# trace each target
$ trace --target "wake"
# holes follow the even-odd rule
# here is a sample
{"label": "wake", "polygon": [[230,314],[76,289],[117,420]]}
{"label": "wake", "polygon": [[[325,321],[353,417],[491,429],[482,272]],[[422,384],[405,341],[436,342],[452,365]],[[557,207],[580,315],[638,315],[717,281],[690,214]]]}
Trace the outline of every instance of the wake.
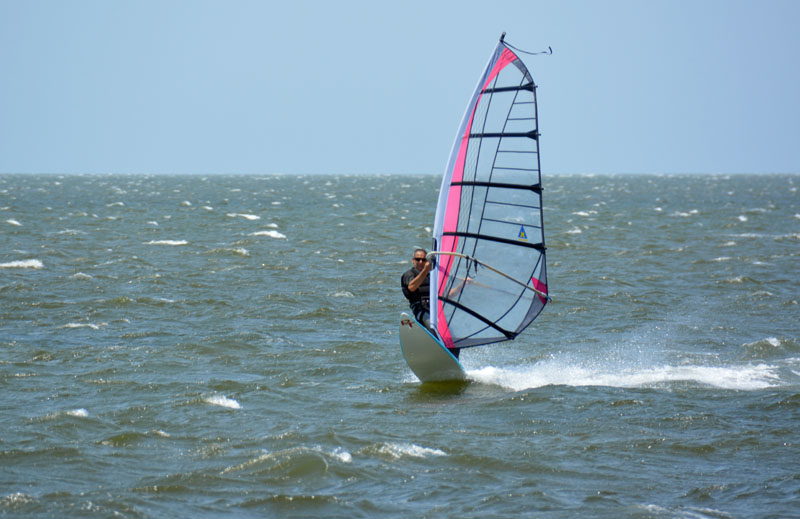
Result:
{"label": "wake", "polygon": [[553,385],[574,386],[598,386],[632,388],[660,387],[669,384],[681,382],[724,389],[753,391],[781,385],[777,367],[765,364],[719,367],[693,365],[677,366],[666,365],[641,368],[631,368],[617,369],[589,367],[566,363],[562,361],[552,360],[521,367],[507,368],[489,366],[477,369],[467,369],[469,379],[486,384],[496,385],[516,391]]}

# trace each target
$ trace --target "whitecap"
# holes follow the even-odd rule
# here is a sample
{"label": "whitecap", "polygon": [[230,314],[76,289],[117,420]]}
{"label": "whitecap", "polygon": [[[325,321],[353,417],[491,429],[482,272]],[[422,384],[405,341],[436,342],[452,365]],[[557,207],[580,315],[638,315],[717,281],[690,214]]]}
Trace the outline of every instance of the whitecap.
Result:
{"label": "whitecap", "polygon": [[93,279],[93,276],[81,272],[77,272],[71,276],[71,278],[76,279],[86,280]]}
{"label": "whitecap", "polygon": [[212,211],[214,210],[213,207],[206,205],[204,206],[201,207],[201,208],[207,211]]}
{"label": "whitecap", "polygon": [[0,499],[0,505],[5,506],[14,507],[18,505],[24,505],[36,502],[36,498],[30,495],[19,492],[9,494],[1,498]]}
{"label": "whitecap", "polygon": [[66,411],[65,415],[66,414],[70,416],[71,416],[84,418],[89,416],[89,415],[88,411],[84,408],[79,408],[74,410]]}
{"label": "whitecap", "polygon": [[235,213],[227,213],[226,215],[229,217],[240,217],[249,220],[260,220],[261,217],[256,215],[251,214]]}
{"label": "whitecap", "polygon": [[260,231],[254,232],[249,235],[254,236],[265,236],[278,239],[283,239],[288,238],[284,234],[278,231],[272,230],[267,231]]}
{"label": "whitecap", "polygon": [[729,235],[729,236],[737,238],[768,238],[769,236],[764,234],[756,233],[741,233],[739,234],[733,234]]}
{"label": "whitecap", "polygon": [[186,207],[191,207],[192,205],[193,204],[189,201],[182,201],[180,205]]}
{"label": "whitecap", "polygon": [[241,405],[235,400],[226,397],[221,395],[215,395],[210,397],[205,398],[204,401],[209,404],[215,405],[232,409],[240,409]]}
{"label": "whitecap", "polygon": [[61,328],[89,328],[95,330],[99,330],[101,326],[105,326],[108,324],[106,323],[95,324],[91,323],[68,323],[65,325],[61,326]]}
{"label": "whitecap", "polygon": [[333,297],[338,297],[351,298],[355,297],[354,294],[348,291],[340,291],[333,294]]}
{"label": "whitecap", "polygon": [[151,241],[144,243],[150,245],[165,245],[176,246],[187,245],[189,241],[183,240],[151,240]]}
{"label": "whitecap", "polygon": [[739,215],[738,218],[739,221],[742,222],[747,222],[748,220],[747,216],[741,215]]}
{"label": "whitecap", "polygon": [[4,263],[0,263],[0,268],[25,268],[40,269],[45,268],[43,264],[40,260],[34,259],[30,259],[28,260],[18,260]]}
{"label": "whitecap", "polygon": [[415,444],[405,443],[384,443],[378,448],[378,452],[382,454],[387,455],[393,458],[398,459],[405,456],[419,458],[425,458],[431,456],[446,456],[445,452],[439,449],[423,447]]}
{"label": "whitecap", "polygon": [[581,234],[582,232],[583,231],[579,228],[576,227],[568,231],[566,231],[566,234]]}
{"label": "whitecap", "polygon": [[757,341],[751,343],[747,343],[742,346],[747,347],[752,347],[760,345],[763,343],[766,343],[773,347],[778,347],[781,345],[781,341],[775,337],[767,337],[767,338]]}
{"label": "whitecap", "polygon": [[17,226],[21,226],[22,224],[18,221],[14,219],[7,219],[5,222],[11,225]]}
{"label": "whitecap", "polygon": [[344,463],[352,463],[352,457],[351,453],[340,447],[338,447],[328,454],[338,460]]}

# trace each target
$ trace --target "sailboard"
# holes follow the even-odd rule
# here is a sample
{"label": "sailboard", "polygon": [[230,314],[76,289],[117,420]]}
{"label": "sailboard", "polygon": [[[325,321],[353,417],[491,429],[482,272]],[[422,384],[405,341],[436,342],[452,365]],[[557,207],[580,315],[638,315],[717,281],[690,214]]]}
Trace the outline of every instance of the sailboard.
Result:
{"label": "sailboard", "polygon": [[[514,339],[537,318],[550,299],[547,278],[539,142],[537,87],[530,72],[516,52],[522,52],[505,42],[503,33],[489,60],[467,106],[454,142],[440,188],[433,231],[433,249],[428,258],[436,263],[430,275],[430,348],[455,353],[449,357],[433,355],[428,360],[412,359],[406,354],[408,337],[401,318],[401,348],[411,369],[422,382],[445,380],[440,373],[449,373],[456,380],[465,373],[457,358],[460,350]],[[437,370],[434,364],[457,365],[457,370]]]}
{"label": "sailboard", "polygon": [[418,378],[424,382],[461,381],[466,379],[466,373],[454,354],[443,345],[432,332],[414,318],[402,312],[400,324],[400,339],[402,353],[409,366]]}

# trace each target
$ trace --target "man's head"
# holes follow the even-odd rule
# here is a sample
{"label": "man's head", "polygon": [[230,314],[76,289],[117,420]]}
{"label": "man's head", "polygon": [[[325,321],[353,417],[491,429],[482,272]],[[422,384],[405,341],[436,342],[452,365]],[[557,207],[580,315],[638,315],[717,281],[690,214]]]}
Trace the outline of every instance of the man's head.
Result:
{"label": "man's head", "polygon": [[426,257],[427,255],[427,251],[421,248],[417,248],[414,252],[412,258],[412,265],[420,271],[425,265],[427,261]]}

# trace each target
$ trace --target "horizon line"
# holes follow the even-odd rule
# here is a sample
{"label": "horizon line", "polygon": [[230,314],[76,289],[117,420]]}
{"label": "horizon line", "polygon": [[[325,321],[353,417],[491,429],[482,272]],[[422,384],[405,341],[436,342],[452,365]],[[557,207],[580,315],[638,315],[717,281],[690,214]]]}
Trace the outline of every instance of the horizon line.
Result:
{"label": "horizon line", "polygon": [[[30,175],[53,176],[272,176],[419,176],[441,176],[442,172],[424,173],[394,173],[390,172],[374,173],[359,172],[343,173],[328,172],[324,173],[302,173],[280,172],[267,173],[247,172],[156,172],[0,172],[0,176],[17,176]],[[633,172],[629,171],[615,172],[546,172],[541,174],[546,177],[553,176],[689,176],[698,176],[711,175],[721,176],[732,175],[736,176],[747,175],[800,175],[800,170],[795,171],[727,172]]]}

